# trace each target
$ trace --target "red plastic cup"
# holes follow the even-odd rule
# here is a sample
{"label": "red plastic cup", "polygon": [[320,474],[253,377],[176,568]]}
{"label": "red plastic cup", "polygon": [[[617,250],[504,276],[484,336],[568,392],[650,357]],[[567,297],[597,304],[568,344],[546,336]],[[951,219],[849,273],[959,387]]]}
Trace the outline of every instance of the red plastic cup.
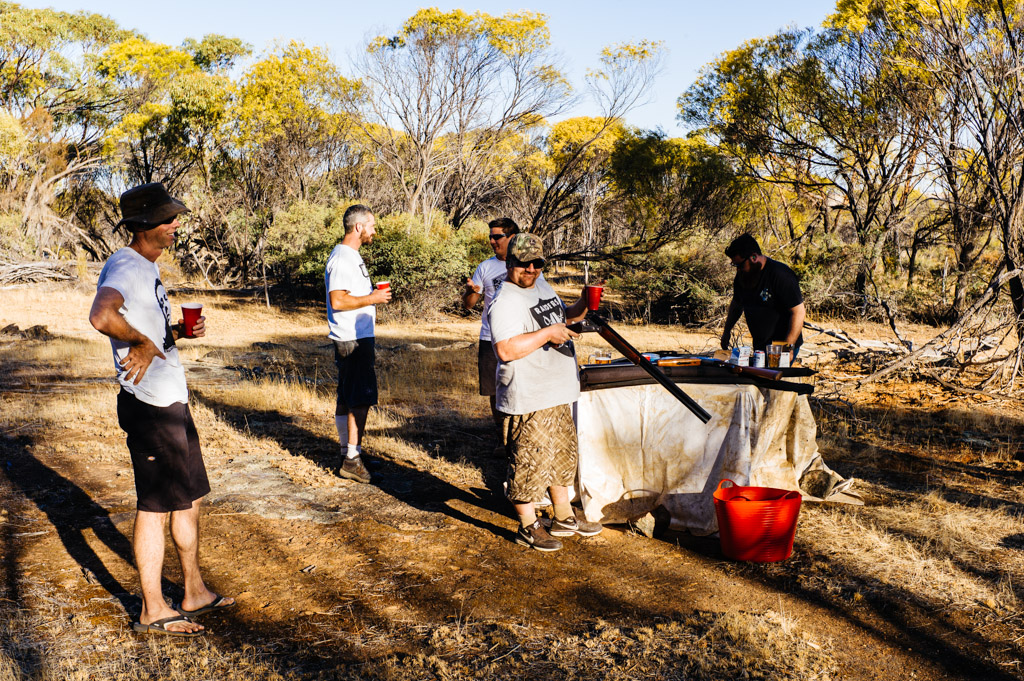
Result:
{"label": "red plastic cup", "polygon": [[386,290],[390,289],[391,285],[390,286],[390,281],[382,281],[376,283],[376,288],[380,290]]}
{"label": "red plastic cup", "polygon": [[588,286],[590,285],[584,287],[584,292],[587,302],[587,307],[589,311],[598,311],[603,291],[603,286]]}
{"label": "red plastic cup", "polygon": [[203,304],[199,303],[186,303],[181,305],[184,324],[184,334],[186,338],[194,338],[193,327],[200,317],[202,312]]}

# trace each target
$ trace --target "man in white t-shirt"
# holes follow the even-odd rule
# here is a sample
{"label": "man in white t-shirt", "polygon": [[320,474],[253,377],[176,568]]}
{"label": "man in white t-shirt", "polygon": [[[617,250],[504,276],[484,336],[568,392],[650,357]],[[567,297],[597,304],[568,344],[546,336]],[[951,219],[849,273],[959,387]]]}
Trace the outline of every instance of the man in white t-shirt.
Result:
{"label": "man in white t-shirt", "polygon": [[375,217],[367,206],[356,204],[347,209],[343,218],[345,234],[340,244],[335,247],[328,258],[325,273],[329,335],[335,346],[335,358],[339,375],[337,392],[335,422],[343,455],[338,475],[363,483],[369,483],[370,476],[361,458],[361,445],[369,407],[378,404],[377,381],[375,370],[375,347],[374,330],[377,304],[389,303],[392,297],[390,289],[375,289],[359,250],[361,246],[371,243],[375,234]]}
{"label": "man in white t-shirt", "polygon": [[[488,311],[493,298],[505,280],[507,273],[505,262],[508,242],[512,236],[520,232],[518,225],[510,218],[498,218],[489,222],[489,244],[495,255],[481,263],[467,280],[462,299],[465,308],[470,311],[483,297],[483,305],[478,350],[478,372],[479,394],[489,398],[491,412],[496,426],[500,442],[504,437],[504,416],[495,407],[497,359],[493,350],[488,319]],[[504,456],[504,448],[502,444],[495,450]]]}
{"label": "man in white t-shirt", "polygon": [[[563,546],[556,537],[597,535],[602,525],[577,518],[570,504],[568,489],[575,479],[578,461],[578,444],[571,406],[578,398],[580,391],[575,349],[571,339],[579,336],[567,328],[566,323],[583,319],[587,310],[584,296],[568,308],[540,275],[545,263],[542,240],[536,234],[520,233],[511,238],[506,257],[507,279],[490,305],[489,322],[493,346],[499,361],[497,373],[496,408],[508,416],[506,445],[511,462],[507,495],[514,506],[520,522],[516,542],[541,551],[556,551]],[[546,492],[552,502],[554,514],[549,530],[542,525],[536,515],[535,504],[544,498]]]}
{"label": "man in white t-shirt", "polygon": [[[155,260],[173,244],[180,214],[189,210],[170,196],[160,182],[134,187],[120,195],[122,223],[132,235],[130,244],[114,253],[103,267],[90,313],[91,325],[110,339],[120,388],[117,400],[118,423],[125,432],[133,467],[137,497],[137,513],[134,527],[133,548],[142,590],[142,612],[133,627],[136,632],[198,637],[204,628],[190,618],[234,605],[234,600],[207,589],[198,564],[198,532],[200,499],[210,491],[197,433],[189,408],[185,374],[175,342],[187,336],[182,319],[172,325],[171,308]],[[184,580],[183,601],[168,606],[161,589],[165,542],[164,535],[168,517]],[[205,336],[205,317],[200,317],[189,337]]]}

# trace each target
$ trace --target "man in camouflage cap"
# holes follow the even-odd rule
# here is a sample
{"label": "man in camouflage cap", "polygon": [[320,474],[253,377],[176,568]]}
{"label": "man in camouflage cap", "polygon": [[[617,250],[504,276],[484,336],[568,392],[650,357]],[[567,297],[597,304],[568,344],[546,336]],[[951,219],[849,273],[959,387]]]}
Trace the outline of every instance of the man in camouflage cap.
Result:
{"label": "man in camouflage cap", "polygon": [[[540,275],[545,263],[542,239],[534,234],[520,233],[511,237],[506,254],[507,280],[496,295],[488,311],[493,346],[498,359],[496,408],[508,416],[506,444],[510,461],[510,477],[507,495],[514,506],[520,522],[516,542],[541,551],[557,551],[563,544],[555,537],[592,536],[601,531],[601,526],[577,517],[569,502],[568,487],[574,482],[578,460],[577,438],[571,406],[579,397],[579,380],[574,346],[571,339],[579,336],[567,328],[566,323],[583,319],[587,310],[584,296],[568,308]],[[544,498],[547,491],[555,510],[549,531],[537,518],[535,504]]]}

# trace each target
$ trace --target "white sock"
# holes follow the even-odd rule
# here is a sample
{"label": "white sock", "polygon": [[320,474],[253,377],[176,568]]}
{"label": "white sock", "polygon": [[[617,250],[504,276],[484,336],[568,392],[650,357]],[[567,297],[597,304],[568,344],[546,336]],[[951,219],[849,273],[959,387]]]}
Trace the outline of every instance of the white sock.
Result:
{"label": "white sock", "polygon": [[361,454],[361,446],[351,444],[347,444],[346,458],[351,459],[358,458]]}

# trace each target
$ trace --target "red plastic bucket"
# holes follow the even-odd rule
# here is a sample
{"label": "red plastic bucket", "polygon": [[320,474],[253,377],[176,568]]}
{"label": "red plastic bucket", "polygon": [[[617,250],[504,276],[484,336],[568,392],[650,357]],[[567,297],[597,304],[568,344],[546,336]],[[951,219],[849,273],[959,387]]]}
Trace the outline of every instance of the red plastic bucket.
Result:
{"label": "red plastic bucket", "polygon": [[[764,487],[738,486],[731,480],[723,479],[713,495],[715,509],[719,527],[722,551],[728,557],[738,561],[771,562],[784,560],[791,555],[802,497],[798,491]],[[722,487],[727,481],[731,487]]]}

